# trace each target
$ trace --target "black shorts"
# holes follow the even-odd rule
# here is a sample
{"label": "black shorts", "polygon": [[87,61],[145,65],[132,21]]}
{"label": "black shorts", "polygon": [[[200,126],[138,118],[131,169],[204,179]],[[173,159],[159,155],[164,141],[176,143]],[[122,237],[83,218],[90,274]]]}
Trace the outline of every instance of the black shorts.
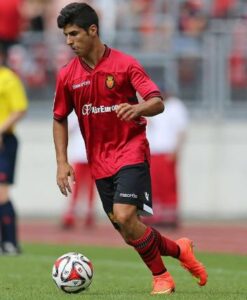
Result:
{"label": "black shorts", "polygon": [[129,204],[133,205],[137,207],[138,214],[145,216],[153,214],[152,205],[151,182],[149,164],[145,162],[132,165],[126,166],[122,168],[114,175],[110,177],[105,178],[96,180],[96,185],[105,211],[108,216],[113,212],[113,204],[116,203]]}
{"label": "black shorts", "polygon": [[14,178],[16,159],[16,155],[18,146],[18,142],[16,137],[12,134],[4,134],[3,137],[3,143],[0,148],[0,183],[6,183],[11,184],[14,182]]}

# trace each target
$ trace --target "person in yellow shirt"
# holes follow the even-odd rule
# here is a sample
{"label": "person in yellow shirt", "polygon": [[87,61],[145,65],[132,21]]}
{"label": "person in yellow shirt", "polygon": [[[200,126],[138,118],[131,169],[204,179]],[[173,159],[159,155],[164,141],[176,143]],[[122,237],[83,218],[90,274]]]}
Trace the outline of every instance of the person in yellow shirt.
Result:
{"label": "person in yellow shirt", "polygon": [[15,132],[15,127],[18,122],[26,113],[28,106],[28,102],[24,87],[21,81],[15,73],[3,65],[3,53],[0,47],[0,239],[0,254],[13,255],[19,254],[20,250],[17,235],[16,216],[14,207],[12,202],[10,199],[10,185],[14,183],[15,165],[18,146],[18,141]]}

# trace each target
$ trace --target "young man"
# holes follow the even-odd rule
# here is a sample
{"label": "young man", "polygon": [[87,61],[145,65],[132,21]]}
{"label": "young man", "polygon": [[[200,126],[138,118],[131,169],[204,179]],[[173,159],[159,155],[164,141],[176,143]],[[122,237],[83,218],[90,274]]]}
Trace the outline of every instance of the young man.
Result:
{"label": "young man", "polygon": [[[183,238],[175,242],[164,237],[156,230],[143,224],[140,220],[139,215],[152,215],[151,189],[149,167],[149,148],[145,133],[146,123],[144,116],[153,116],[164,111],[164,105],[158,88],[150,79],[140,65],[134,58],[119,51],[109,48],[101,42],[98,33],[99,28],[97,15],[91,7],[84,3],[71,3],[61,10],[57,20],[59,28],[63,29],[67,44],[72,48],[77,56],[59,72],[54,103],[54,119],[53,130],[57,164],[57,183],[62,193],[66,196],[71,190],[69,176],[74,181],[74,172],[67,158],[68,131],[67,124],[67,117],[74,108],[77,115],[87,152],[88,161],[100,195],[105,212],[126,243],[134,247],[152,273],[153,277],[153,287],[152,294],[171,294],[175,289],[175,285],[162,260],[161,256],[171,256],[180,260],[181,264],[199,281],[199,285],[205,285],[207,281],[207,274],[205,268],[194,256],[192,249],[192,243],[189,239]],[[137,102],[136,91],[146,100],[142,103]]]}
{"label": "young man", "polygon": [[9,255],[14,255],[19,253],[19,249],[16,230],[16,216],[14,208],[9,196],[10,185],[13,184],[16,158],[18,143],[17,139],[14,133],[14,128],[16,124],[24,115],[27,109],[28,103],[24,88],[19,78],[9,69],[2,65],[3,57],[0,52],[0,234],[1,238],[0,247],[0,252]]}

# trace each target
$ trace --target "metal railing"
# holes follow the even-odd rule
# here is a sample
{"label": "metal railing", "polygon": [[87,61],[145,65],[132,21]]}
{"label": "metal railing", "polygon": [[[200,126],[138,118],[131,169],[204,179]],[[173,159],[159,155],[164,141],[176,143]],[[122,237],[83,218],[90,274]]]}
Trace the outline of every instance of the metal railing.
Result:
{"label": "metal railing", "polygon": [[[162,90],[167,90],[179,96],[186,104],[193,117],[222,118],[236,118],[247,119],[247,43],[246,38],[247,34],[243,29],[245,24],[240,24],[241,20],[232,21],[218,21],[212,22],[210,28],[199,38],[189,38],[176,32],[170,39],[169,46],[164,50],[155,49],[149,50],[141,48],[140,36],[134,32],[118,31],[111,47],[117,47],[135,56],[144,66],[149,74]],[[29,34],[24,37],[21,44],[12,50],[12,63],[17,64],[21,74],[24,78],[31,100],[39,99],[44,100],[53,98],[56,73],[59,65],[65,60],[69,58],[69,52],[59,37],[56,41],[48,35],[41,35]],[[155,43],[156,38],[154,34],[153,39],[149,37],[149,43]],[[239,23],[240,31],[234,31]],[[235,44],[237,39],[239,45]]]}

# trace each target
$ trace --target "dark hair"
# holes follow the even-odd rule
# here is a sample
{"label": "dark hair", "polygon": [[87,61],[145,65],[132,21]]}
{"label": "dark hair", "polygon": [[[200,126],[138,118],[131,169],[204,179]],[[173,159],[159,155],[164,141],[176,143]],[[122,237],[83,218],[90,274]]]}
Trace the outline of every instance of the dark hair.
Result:
{"label": "dark hair", "polygon": [[65,6],[61,11],[58,17],[57,18],[57,24],[59,28],[63,28],[67,25],[69,24],[76,25],[82,28],[87,31],[89,27],[93,24],[97,26],[97,27],[99,31],[99,25],[98,16],[94,9],[92,7],[85,3],[74,2]]}

